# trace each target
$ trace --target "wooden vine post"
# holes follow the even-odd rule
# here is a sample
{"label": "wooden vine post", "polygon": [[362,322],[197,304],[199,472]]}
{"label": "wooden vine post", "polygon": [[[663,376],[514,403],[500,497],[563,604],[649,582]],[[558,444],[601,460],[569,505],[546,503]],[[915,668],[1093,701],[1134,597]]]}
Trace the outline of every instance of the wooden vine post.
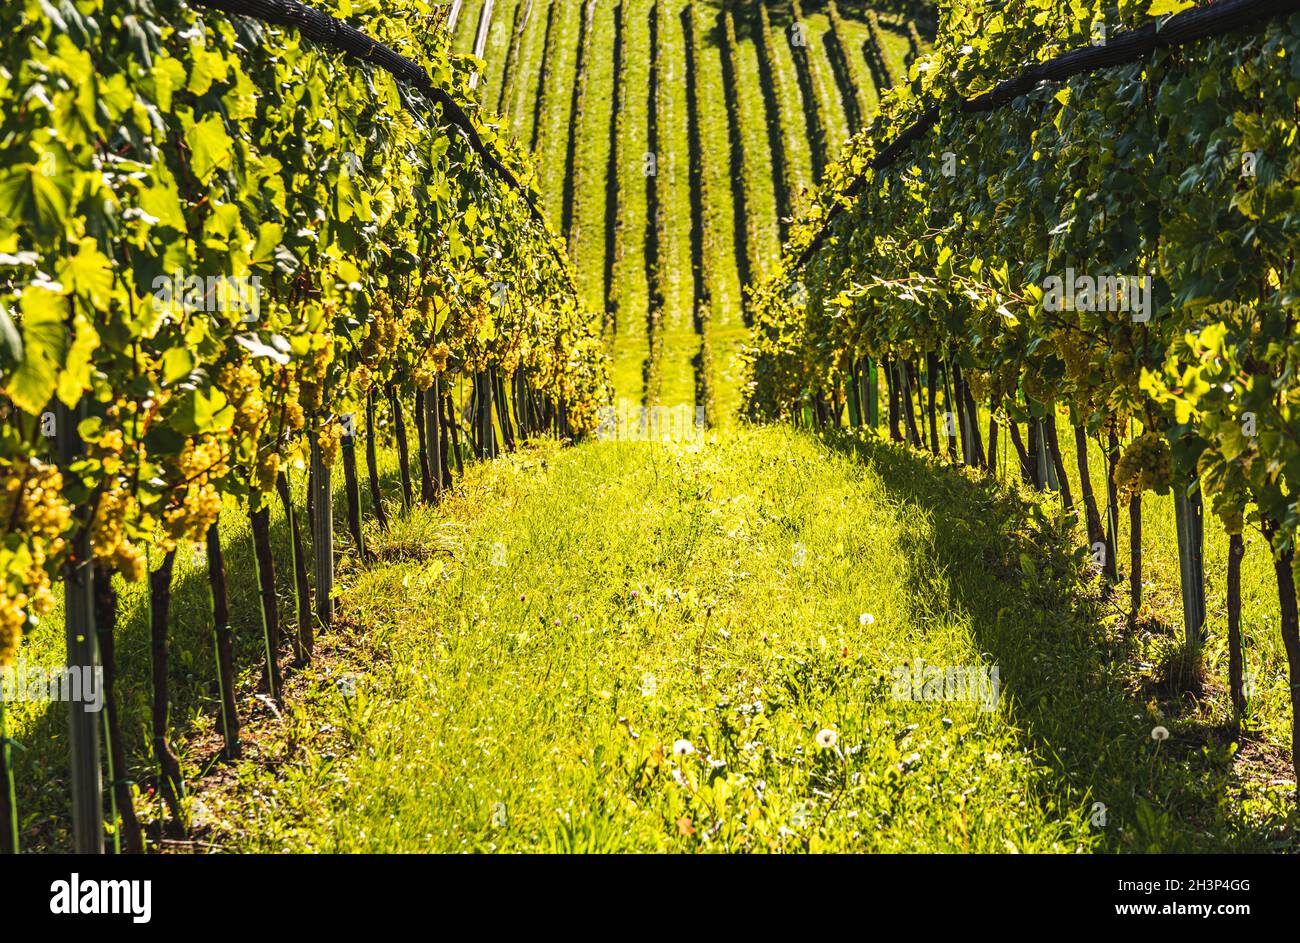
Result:
{"label": "wooden vine post", "polygon": [[242,754],[237,706],[235,696],[235,674],[233,652],[233,635],[230,619],[223,553],[218,522],[213,521],[206,534],[206,543],[210,605],[213,613],[213,636],[220,704],[219,728],[223,737],[223,758],[232,762]]}
{"label": "wooden vine post", "polygon": [[332,506],[330,470],[323,460],[319,443],[319,418],[313,422],[310,447],[313,529],[314,570],[316,589],[316,618],[321,628],[326,629],[331,625],[333,614],[333,583],[334,579]]}
{"label": "wooden vine post", "polygon": [[263,632],[266,687],[272,698],[279,699],[282,684],[282,679],[279,665],[280,635],[278,604],[275,588],[275,576],[274,557],[271,545],[269,508],[266,503],[270,496],[264,494],[259,496],[260,506],[250,512],[249,518],[254,550],[254,563]]}
{"label": "wooden vine post", "polygon": [[377,460],[375,391],[372,387],[367,393],[366,404],[366,452],[368,471],[368,480],[373,514],[381,530],[387,530],[388,526],[387,514],[383,505]]}
{"label": "wooden vine post", "polygon": [[314,646],[314,636],[311,609],[311,596],[305,560],[306,555],[298,522],[298,514],[293,504],[287,472],[281,471],[277,479],[277,487],[290,537],[291,561],[294,576],[295,596],[295,610],[297,614],[297,631],[294,637],[294,649],[295,659],[300,665],[311,662]]}
{"label": "wooden vine post", "polygon": [[389,392],[389,402],[394,428],[394,433],[398,454],[400,478],[401,476],[403,505],[404,509],[409,512],[414,503],[413,488],[410,468],[408,444],[404,416],[395,383]]}
{"label": "wooden vine post", "polygon": [[19,836],[17,806],[12,761],[12,746],[9,736],[3,698],[0,698],[0,854],[16,854],[19,850]]}
{"label": "wooden vine post", "polygon": [[1048,456],[1045,427],[1042,419],[1033,419],[1035,433],[1033,437],[1035,445],[1036,479],[1039,484],[1039,490],[1050,490],[1053,484],[1054,470]]}
{"label": "wooden vine post", "polygon": [[1184,642],[1185,666],[1192,672],[1198,667],[1201,638],[1206,612],[1203,554],[1203,502],[1198,479],[1192,479],[1187,485],[1175,488],[1175,509],[1181,590],[1184,619]]}
{"label": "wooden vine post", "polygon": [[874,427],[879,426],[879,396],[878,385],[879,381],[875,360],[867,359],[864,373],[866,382],[866,406],[868,424]]}
{"label": "wooden vine post", "polygon": [[441,497],[444,484],[443,478],[441,424],[438,413],[441,399],[439,377],[435,375],[431,386],[424,399],[424,411],[421,418],[425,425],[425,439],[428,447],[430,473],[433,477],[433,491],[435,500]]}
{"label": "wooden vine post", "polygon": [[355,448],[356,440],[355,415],[347,414],[342,417],[343,434],[341,444],[341,451],[343,460],[348,528],[359,558],[364,561],[368,559],[361,525],[360,496]]}
{"label": "wooden vine post", "polygon": [[[103,850],[103,788],[100,761],[100,718],[75,700],[68,703],[71,789],[73,812],[73,848],[77,854],[101,854]],[[80,527],[73,541],[68,563],[64,566],[67,667],[70,672],[99,671],[99,663],[94,618],[93,570],[88,527]],[[80,455],[83,447],[76,427],[85,409],[80,403],[75,411],[60,402],[56,405],[56,436],[61,467],[66,470]]]}

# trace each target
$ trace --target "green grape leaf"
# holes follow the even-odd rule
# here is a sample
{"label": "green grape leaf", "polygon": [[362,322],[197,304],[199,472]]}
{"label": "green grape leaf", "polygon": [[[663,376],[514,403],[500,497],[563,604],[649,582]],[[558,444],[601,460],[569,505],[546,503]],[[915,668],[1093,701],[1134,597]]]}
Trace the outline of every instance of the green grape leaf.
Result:
{"label": "green grape leaf", "polygon": [[197,97],[206,94],[214,82],[226,82],[230,62],[219,52],[205,49],[201,46],[195,45],[189,50],[192,62],[186,88]]}
{"label": "green grape leaf", "polygon": [[235,410],[229,404],[225,394],[215,387],[186,391],[169,417],[171,424],[177,432],[192,435],[213,432],[228,428],[235,417]]}
{"label": "green grape leaf", "polygon": [[62,233],[63,222],[67,212],[67,199],[58,182],[58,178],[44,174],[35,164],[21,164],[0,173],[0,220],[25,221],[36,224],[43,234]]}
{"label": "green grape leaf", "polygon": [[186,141],[191,150],[191,169],[194,175],[201,183],[206,184],[216,170],[231,163],[233,156],[233,141],[227,132],[220,116],[212,113],[202,121],[195,124],[186,134]]}
{"label": "green grape leaf", "polygon": [[182,232],[186,227],[183,209],[174,182],[169,179],[160,179],[151,186],[141,190],[138,200],[139,207],[157,220],[160,225],[167,226]]}
{"label": "green grape leaf", "polygon": [[99,336],[90,320],[79,311],[75,315],[73,340],[58,376],[56,391],[59,400],[70,408],[75,407],[86,389],[90,387],[92,358],[99,345]]}
{"label": "green grape leaf", "polygon": [[164,352],[162,360],[162,377],[164,385],[170,386],[189,376],[194,367],[193,357],[185,347],[173,347]]}
{"label": "green grape leaf", "polygon": [[257,239],[251,254],[251,260],[253,265],[266,264],[272,261],[275,252],[283,237],[283,228],[279,223],[263,222],[258,228]]}
{"label": "green grape leaf", "polygon": [[88,299],[96,309],[105,309],[108,305],[112,290],[113,277],[111,264],[108,258],[99,251],[94,239],[88,237],[81,240],[76,254],[64,260],[58,268],[58,278],[71,291]]}
{"label": "green grape leaf", "polygon": [[21,299],[23,358],[6,383],[3,389],[15,405],[31,415],[38,415],[45,409],[54,393],[58,382],[58,371],[67,349],[67,334],[64,322],[66,303],[62,295],[43,286],[28,286]]}

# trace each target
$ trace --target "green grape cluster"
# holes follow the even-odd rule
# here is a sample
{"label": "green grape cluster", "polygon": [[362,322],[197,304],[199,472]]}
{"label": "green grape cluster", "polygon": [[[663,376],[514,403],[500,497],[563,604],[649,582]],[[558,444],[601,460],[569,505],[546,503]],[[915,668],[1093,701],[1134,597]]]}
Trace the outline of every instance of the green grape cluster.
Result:
{"label": "green grape cluster", "polygon": [[61,473],[53,466],[34,460],[24,463],[0,460],[0,518],[7,526],[0,548],[0,572],[4,573],[0,587],[0,667],[12,664],[23,634],[54,606],[51,575],[52,565],[60,559],[65,549],[65,535],[71,522],[72,509],[62,497],[63,481]]}
{"label": "green grape cluster", "polygon": [[1134,438],[1123,451],[1116,465],[1115,475],[1117,487],[1127,494],[1140,494],[1145,491],[1154,491],[1159,494],[1168,494],[1172,485],[1173,475],[1171,449],[1165,436],[1155,432],[1146,432]]}

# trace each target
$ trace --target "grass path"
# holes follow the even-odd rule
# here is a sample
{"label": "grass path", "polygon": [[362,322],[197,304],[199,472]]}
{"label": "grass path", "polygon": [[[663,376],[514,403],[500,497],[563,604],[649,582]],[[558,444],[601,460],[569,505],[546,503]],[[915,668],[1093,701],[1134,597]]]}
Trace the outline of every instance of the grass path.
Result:
{"label": "grass path", "polygon": [[[1114,626],[1081,578],[1067,541],[1033,505],[892,447],[820,440],[785,428],[743,429],[698,448],[610,442],[525,451],[472,470],[463,491],[435,511],[419,510],[374,542],[383,563],[343,574],[343,622],[354,630],[335,633],[336,661],[320,660],[284,717],[261,730],[263,762],[235,768],[199,794],[220,847],[276,851],[767,850],[1027,851],[1240,849],[1267,847],[1280,828],[1282,795],[1239,801],[1243,772],[1207,731],[1176,726],[1169,742],[1151,740],[1155,716],[1131,691],[1134,641]],[[897,700],[895,667],[925,665],[999,668],[1000,696],[993,711],[966,700]]]}

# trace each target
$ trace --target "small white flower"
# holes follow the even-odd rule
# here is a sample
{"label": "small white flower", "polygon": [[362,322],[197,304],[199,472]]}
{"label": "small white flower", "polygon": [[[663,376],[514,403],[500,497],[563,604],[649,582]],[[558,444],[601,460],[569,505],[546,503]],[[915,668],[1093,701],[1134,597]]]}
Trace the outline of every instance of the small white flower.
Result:
{"label": "small white flower", "polygon": [[876,618],[870,613],[862,613],[859,618],[860,625],[867,626],[874,624]]}
{"label": "small white flower", "polygon": [[836,747],[838,740],[838,733],[832,729],[821,729],[816,736],[816,741],[819,747],[828,750]]}
{"label": "small white flower", "polygon": [[656,695],[657,691],[657,678],[652,674],[647,672],[642,675],[640,691],[643,697],[652,697]]}
{"label": "small white flower", "polygon": [[695,752],[695,749],[690,741],[685,739],[677,739],[673,745],[673,752],[674,756],[679,758],[687,756]]}
{"label": "small white flower", "polygon": [[1151,734],[1152,739],[1158,741],[1163,741],[1169,738],[1170,734],[1169,730],[1163,726],[1157,726],[1152,729]]}

